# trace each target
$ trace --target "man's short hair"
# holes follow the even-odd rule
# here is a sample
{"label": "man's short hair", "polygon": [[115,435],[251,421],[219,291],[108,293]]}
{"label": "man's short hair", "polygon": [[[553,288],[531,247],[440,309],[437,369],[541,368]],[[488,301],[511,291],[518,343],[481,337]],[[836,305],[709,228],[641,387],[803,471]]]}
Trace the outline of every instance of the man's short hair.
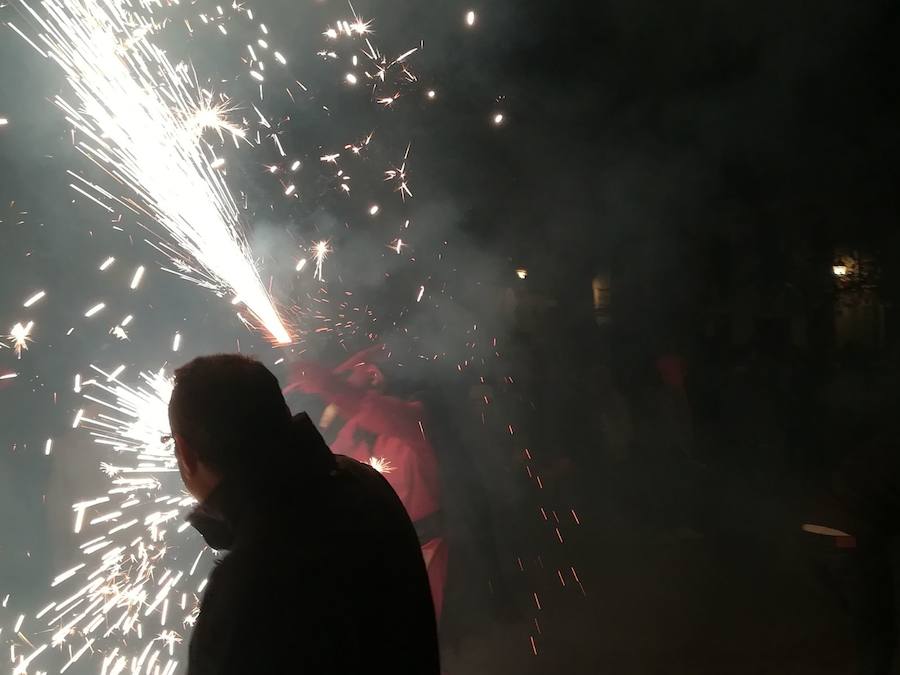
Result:
{"label": "man's short hair", "polygon": [[256,359],[238,354],[219,354],[197,358],[175,370],[175,383],[169,406],[169,419],[172,431],[185,439],[204,462],[224,475],[254,470],[266,454],[285,452],[290,430],[291,414],[276,376]]}

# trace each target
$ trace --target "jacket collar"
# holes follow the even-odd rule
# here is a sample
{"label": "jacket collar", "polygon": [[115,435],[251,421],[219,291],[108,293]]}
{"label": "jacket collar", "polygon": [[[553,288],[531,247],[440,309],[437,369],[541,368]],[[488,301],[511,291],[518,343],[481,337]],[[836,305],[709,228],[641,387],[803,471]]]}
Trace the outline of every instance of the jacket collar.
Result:
{"label": "jacket collar", "polygon": [[218,550],[227,550],[233,548],[241,522],[246,519],[250,505],[257,509],[278,508],[277,499],[284,494],[300,494],[313,491],[337,471],[335,458],[307,414],[303,412],[294,416],[292,422],[292,443],[277,459],[283,470],[272,467],[274,477],[268,489],[254,491],[246,476],[224,478],[204,501],[187,516],[187,521],[200,533],[211,548]]}

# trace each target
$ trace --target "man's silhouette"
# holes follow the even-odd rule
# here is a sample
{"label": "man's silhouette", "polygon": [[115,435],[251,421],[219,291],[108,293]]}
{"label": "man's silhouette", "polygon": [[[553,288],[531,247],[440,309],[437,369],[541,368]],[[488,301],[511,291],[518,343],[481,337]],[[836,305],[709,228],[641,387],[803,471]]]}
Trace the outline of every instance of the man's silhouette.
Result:
{"label": "man's silhouette", "polygon": [[376,470],[343,456],[332,454],[305,413],[292,418],[275,376],[257,361],[238,355],[199,357],[176,371],[169,416],[179,468],[186,487],[201,503],[189,519],[213,548],[229,550],[210,577],[190,646],[189,675],[280,673],[353,674],[367,672],[419,675],[440,673],[435,621],[426,572],[415,530],[398,497]]}

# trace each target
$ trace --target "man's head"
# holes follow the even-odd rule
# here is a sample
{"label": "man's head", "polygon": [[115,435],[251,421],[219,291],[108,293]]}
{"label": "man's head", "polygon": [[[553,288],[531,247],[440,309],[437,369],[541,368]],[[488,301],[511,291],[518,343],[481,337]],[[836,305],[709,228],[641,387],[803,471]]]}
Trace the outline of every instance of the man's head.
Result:
{"label": "man's head", "polygon": [[187,489],[199,500],[203,501],[223,478],[241,476],[242,480],[259,481],[273,470],[273,453],[283,453],[290,433],[291,415],[276,377],[259,361],[239,354],[222,354],[197,358],[175,371],[175,383],[168,411],[180,471]]}

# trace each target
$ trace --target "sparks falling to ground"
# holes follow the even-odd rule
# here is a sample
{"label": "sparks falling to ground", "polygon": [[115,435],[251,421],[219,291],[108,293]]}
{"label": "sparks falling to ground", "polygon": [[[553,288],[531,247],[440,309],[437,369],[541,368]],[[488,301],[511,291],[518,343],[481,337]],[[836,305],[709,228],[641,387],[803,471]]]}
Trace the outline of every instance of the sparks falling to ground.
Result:
{"label": "sparks falling to ground", "polygon": [[227,291],[240,297],[250,312],[278,343],[288,343],[292,340],[260,279],[247,244],[237,207],[220,174],[211,164],[216,160],[198,143],[198,127],[223,128],[222,109],[210,107],[209,97],[197,91],[186,68],[172,66],[163,51],[147,40],[155,24],[116,3],[87,3],[50,0],[42,3],[40,13],[21,0],[22,7],[42,29],[35,46],[61,66],[78,101],[74,106],[59,96],[54,100],[83,139],[77,142],[77,149],[136,194],[140,205],[134,206],[132,198],[119,198],[77,176],[81,184],[71,184],[76,191],[101,204],[112,200],[137,212],[149,212],[164,229],[176,246],[170,251],[180,268],[194,270],[194,279],[224,295]]}

